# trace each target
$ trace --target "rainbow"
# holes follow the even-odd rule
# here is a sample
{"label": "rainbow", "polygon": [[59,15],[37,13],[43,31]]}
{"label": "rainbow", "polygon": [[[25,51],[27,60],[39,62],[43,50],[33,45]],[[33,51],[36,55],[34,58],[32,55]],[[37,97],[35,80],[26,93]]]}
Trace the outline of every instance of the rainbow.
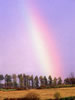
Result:
{"label": "rainbow", "polygon": [[25,23],[27,27],[27,31],[30,39],[31,39],[32,45],[33,46],[35,55],[36,55],[37,61],[39,64],[41,73],[43,73],[45,75],[59,76],[61,75],[60,73],[61,67],[60,69],[61,63],[59,52],[59,50],[57,50],[56,43],[55,39],[53,38],[51,29],[50,29],[45,21],[42,16],[41,17],[39,13],[36,8],[37,7],[35,7],[32,5],[27,5],[26,3],[25,8],[25,19],[26,17]]}

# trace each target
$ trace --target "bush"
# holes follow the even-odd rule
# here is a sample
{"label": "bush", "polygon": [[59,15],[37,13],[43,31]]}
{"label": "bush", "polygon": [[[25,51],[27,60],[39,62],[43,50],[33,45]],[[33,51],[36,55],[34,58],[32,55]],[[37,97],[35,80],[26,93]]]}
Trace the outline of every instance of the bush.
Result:
{"label": "bush", "polygon": [[59,98],[61,97],[59,92],[57,92],[54,94],[54,98],[57,100],[61,99]]}
{"label": "bush", "polygon": [[66,98],[62,98],[59,100],[75,100],[75,97],[64,97]]}
{"label": "bush", "polygon": [[25,100],[40,100],[40,99],[39,95],[33,92],[31,92],[27,94],[25,98]]}

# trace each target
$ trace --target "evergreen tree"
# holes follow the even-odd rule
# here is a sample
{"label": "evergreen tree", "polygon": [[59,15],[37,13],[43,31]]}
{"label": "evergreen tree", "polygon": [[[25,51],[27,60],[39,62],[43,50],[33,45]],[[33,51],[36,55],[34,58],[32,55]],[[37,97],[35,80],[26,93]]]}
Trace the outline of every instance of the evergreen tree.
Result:
{"label": "evergreen tree", "polygon": [[50,76],[48,77],[49,81],[49,86],[53,85],[52,84],[52,77]]}
{"label": "evergreen tree", "polygon": [[13,83],[13,87],[16,88],[17,86],[17,78],[16,74],[14,74],[12,75]]}
{"label": "evergreen tree", "polygon": [[30,76],[28,75],[26,75],[26,88],[29,89],[30,87]]}
{"label": "evergreen tree", "polygon": [[40,82],[40,86],[44,86],[44,81],[43,76],[40,76],[39,78]]}
{"label": "evergreen tree", "polygon": [[34,82],[35,84],[35,88],[38,88],[39,86],[39,80],[38,76],[35,76]]}
{"label": "evergreen tree", "polygon": [[57,84],[57,79],[58,78],[54,77],[53,84],[55,87]]}
{"label": "evergreen tree", "polygon": [[5,77],[5,86],[7,87],[11,87],[12,85],[12,79],[11,75],[6,74]]}
{"label": "evergreen tree", "polygon": [[20,88],[23,88],[23,80],[24,82],[22,74],[19,74],[18,76],[19,80],[19,84]]}
{"label": "evergreen tree", "polygon": [[44,76],[44,85],[47,86],[48,84],[47,78],[48,77]]}
{"label": "evergreen tree", "polygon": [[60,76],[58,79],[58,85],[61,85],[62,84],[62,80]]}
{"label": "evergreen tree", "polygon": [[0,76],[0,89],[2,87],[1,82],[4,78],[4,77],[1,73]]}
{"label": "evergreen tree", "polygon": [[24,73],[23,76],[24,84],[23,82],[24,86],[24,88],[28,88],[26,86],[26,75]]}
{"label": "evergreen tree", "polygon": [[34,79],[32,74],[31,76],[31,85],[33,89],[34,87]]}

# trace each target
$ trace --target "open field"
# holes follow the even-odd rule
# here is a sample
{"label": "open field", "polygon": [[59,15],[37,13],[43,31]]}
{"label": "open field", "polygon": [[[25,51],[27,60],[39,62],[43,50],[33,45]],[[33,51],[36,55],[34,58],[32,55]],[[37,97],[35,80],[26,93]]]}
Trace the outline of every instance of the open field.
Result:
{"label": "open field", "polygon": [[33,92],[38,93],[40,96],[41,100],[45,100],[51,98],[53,98],[54,93],[59,92],[60,92],[62,98],[63,97],[75,96],[75,87],[71,87],[69,88],[59,88],[45,89],[37,89],[39,90],[35,89],[29,90],[15,91],[0,91],[0,100],[4,100],[3,99],[8,97],[11,98],[24,97],[27,93],[32,91]]}

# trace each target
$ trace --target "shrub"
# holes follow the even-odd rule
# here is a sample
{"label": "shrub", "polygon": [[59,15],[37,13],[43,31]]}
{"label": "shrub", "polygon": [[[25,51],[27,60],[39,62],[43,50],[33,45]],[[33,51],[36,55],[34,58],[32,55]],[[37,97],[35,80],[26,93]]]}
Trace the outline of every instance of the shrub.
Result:
{"label": "shrub", "polygon": [[27,94],[25,98],[25,100],[40,100],[40,99],[39,95],[33,92],[31,92]]}
{"label": "shrub", "polygon": [[62,98],[59,100],[75,100],[75,97],[64,97],[66,98]]}
{"label": "shrub", "polygon": [[54,98],[57,100],[61,99],[59,98],[61,97],[59,92],[57,92],[54,94]]}

